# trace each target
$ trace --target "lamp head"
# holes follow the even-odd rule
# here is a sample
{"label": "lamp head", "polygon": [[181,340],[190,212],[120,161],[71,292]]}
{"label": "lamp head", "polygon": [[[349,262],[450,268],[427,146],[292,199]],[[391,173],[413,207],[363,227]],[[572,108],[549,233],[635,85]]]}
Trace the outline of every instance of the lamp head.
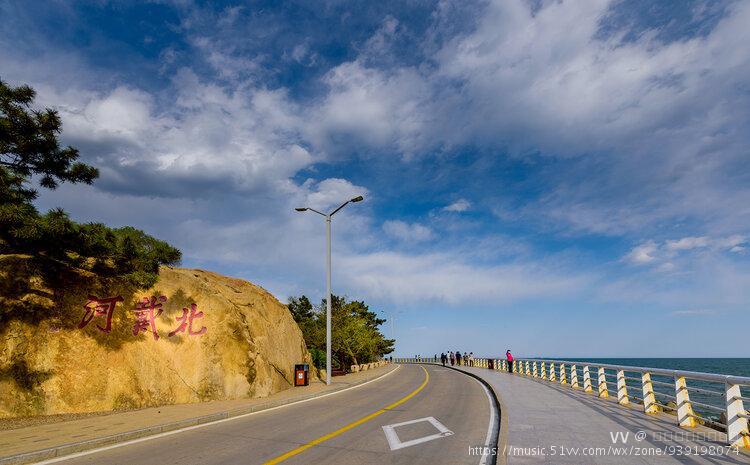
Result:
{"label": "lamp head", "polygon": [[362,201],[364,199],[362,195],[355,197],[350,200],[350,201],[354,203]]}
{"label": "lamp head", "polygon": [[294,209],[299,212],[304,212],[308,210],[308,208],[302,207],[298,207]]}

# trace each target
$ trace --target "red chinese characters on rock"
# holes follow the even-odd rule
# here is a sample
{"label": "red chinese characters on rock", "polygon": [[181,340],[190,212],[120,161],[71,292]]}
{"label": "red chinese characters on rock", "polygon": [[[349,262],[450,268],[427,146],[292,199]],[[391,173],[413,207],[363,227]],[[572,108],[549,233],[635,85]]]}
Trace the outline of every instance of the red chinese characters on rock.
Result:
{"label": "red chinese characters on rock", "polygon": [[155,340],[159,340],[159,336],[156,327],[155,319],[163,313],[162,304],[168,299],[164,296],[152,296],[151,298],[145,297],[136,304],[136,308],[133,310],[135,314],[135,321],[132,332],[134,336],[138,335],[140,331],[146,331],[150,330]]}
{"label": "red chinese characters on rock", "polygon": [[169,337],[171,337],[178,333],[184,333],[187,328],[187,334],[193,336],[206,334],[207,328],[203,325],[199,331],[193,331],[193,325],[194,319],[201,318],[203,317],[203,312],[197,311],[197,305],[193,303],[189,312],[187,308],[182,309],[183,312],[181,317],[174,318],[181,324],[174,331],[169,332]]}
{"label": "red chinese characters on rock", "polygon": [[[160,338],[157,329],[156,320],[163,312],[163,305],[168,299],[164,296],[142,297],[133,310],[135,318],[132,333],[135,337],[142,332],[151,332],[155,341]],[[105,321],[105,326],[96,325],[99,331],[108,334],[112,328],[112,319],[117,303],[124,300],[122,296],[99,298],[89,294],[88,300],[83,307],[85,311],[78,328],[83,329],[96,317],[102,317]],[[192,303],[189,310],[183,307],[181,316],[174,319],[181,324],[174,330],[168,333],[169,338],[179,333],[186,333],[191,336],[201,336],[207,332],[207,328],[203,326],[197,331],[193,329],[194,320],[203,318],[204,314],[197,309],[197,304]]]}
{"label": "red chinese characters on rock", "polygon": [[97,328],[102,332],[108,334],[111,330],[111,324],[113,315],[117,302],[122,302],[123,298],[119,296],[100,299],[92,295],[88,295],[88,300],[83,307],[85,311],[81,321],[77,327],[81,329],[86,327],[94,317],[104,316],[106,321],[105,327],[102,327],[97,324]]}

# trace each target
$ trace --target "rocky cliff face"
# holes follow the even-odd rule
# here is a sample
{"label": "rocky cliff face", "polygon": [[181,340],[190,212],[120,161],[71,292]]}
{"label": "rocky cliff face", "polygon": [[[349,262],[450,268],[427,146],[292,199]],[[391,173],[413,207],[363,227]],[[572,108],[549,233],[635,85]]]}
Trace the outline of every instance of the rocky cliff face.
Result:
{"label": "rocky cliff face", "polygon": [[286,307],[265,290],[248,282],[200,270],[161,268],[159,281],[152,289],[136,290],[110,282],[102,283],[93,276],[78,276],[61,289],[51,290],[35,272],[30,257],[0,255],[0,416],[8,417],[44,414],[89,412],[211,400],[266,396],[292,386],[294,363],[311,363],[300,331]]}

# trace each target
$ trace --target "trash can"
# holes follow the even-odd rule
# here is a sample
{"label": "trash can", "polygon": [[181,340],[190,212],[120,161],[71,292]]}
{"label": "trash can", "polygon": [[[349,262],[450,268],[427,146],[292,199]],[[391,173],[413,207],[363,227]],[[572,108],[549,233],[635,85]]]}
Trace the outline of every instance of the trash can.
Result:
{"label": "trash can", "polygon": [[494,359],[488,359],[487,364],[487,368],[490,369],[494,369]]}
{"label": "trash can", "polygon": [[295,386],[307,386],[309,383],[308,373],[309,371],[309,364],[295,364]]}

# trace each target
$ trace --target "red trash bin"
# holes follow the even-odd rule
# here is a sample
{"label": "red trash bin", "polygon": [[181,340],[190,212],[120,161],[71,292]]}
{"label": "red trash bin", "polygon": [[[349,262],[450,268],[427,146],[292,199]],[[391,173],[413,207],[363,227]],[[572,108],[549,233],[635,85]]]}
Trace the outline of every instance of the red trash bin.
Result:
{"label": "red trash bin", "polygon": [[305,386],[309,385],[308,375],[309,371],[309,364],[295,364],[295,381],[294,386]]}

